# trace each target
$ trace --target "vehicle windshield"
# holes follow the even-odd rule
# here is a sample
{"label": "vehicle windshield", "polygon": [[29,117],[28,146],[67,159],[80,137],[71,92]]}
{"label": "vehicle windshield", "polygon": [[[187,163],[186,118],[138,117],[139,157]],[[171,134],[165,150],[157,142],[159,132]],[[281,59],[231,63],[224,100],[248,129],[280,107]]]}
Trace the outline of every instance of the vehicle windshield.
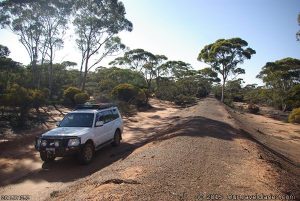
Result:
{"label": "vehicle windshield", "polygon": [[93,113],[69,113],[71,114],[67,114],[61,122],[60,121],[59,127],[92,127],[93,123],[94,115]]}

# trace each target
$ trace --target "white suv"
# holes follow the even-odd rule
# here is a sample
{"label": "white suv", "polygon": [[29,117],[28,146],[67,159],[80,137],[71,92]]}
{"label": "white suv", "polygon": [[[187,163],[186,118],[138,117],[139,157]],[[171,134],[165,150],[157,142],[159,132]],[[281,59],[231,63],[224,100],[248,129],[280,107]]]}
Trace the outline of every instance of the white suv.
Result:
{"label": "white suv", "polygon": [[54,160],[57,157],[61,157],[69,155],[77,154],[79,159],[82,164],[88,164],[93,158],[94,152],[106,145],[111,144],[114,146],[118,146],[122,138],[123,126],[123,121],[117,107],[109,105],[81,105],[75,110],[67,114],[62,121],[57,124],[58,127],[47,132],[36,138],[35,148],[40,152],[41,159],[46,162]]}

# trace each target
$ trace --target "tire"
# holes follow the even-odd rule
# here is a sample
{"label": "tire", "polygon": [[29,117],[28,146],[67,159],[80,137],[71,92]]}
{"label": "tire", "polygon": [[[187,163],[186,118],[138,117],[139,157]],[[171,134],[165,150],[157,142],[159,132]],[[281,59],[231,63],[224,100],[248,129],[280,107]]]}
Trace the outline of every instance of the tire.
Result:
{"label": "tire", "polygon": [[48,152],[40,152],[40,157],[42,161],[47,162],[51,162],[55,160],[55,155],[50,155],[46,153]]}
{"label": "tire", "polygon": [[88,143],[85,144],[81,150],[79,154],[79,162],[84,165],[88,164],[92,161],[94,156],[94,152],[95,152],[93,144],[88,142]]}
{"label": "tire", "polygon": [[122,137],[121,139],[121,132],[118,130],[117,129],[114,135],[114,141],[112,142],[112,146],[116,146],[115,147],[120,145]]}

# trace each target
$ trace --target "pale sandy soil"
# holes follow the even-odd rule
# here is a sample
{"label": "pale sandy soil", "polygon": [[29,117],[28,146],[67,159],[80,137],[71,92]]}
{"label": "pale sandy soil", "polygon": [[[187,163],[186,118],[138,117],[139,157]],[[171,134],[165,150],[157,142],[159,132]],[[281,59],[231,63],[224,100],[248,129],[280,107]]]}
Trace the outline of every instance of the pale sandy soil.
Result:
{"label": "pale sandy soil", "polygon": [[[260,141],[275,150],[299,164],[300,169],[300,124],[296,124],[288,123],[285,121],[287,117],[287,113],[282,112],[274,109],[270,107],[260,107],[261,110],[259,114],[257,115],[242,111],[238,110],[231,110],[231,113],[243,129],[250,133]],[[241,103],[236,103],[236,105],[246,105]],[[282,120],[275,120],[280,119]]]}

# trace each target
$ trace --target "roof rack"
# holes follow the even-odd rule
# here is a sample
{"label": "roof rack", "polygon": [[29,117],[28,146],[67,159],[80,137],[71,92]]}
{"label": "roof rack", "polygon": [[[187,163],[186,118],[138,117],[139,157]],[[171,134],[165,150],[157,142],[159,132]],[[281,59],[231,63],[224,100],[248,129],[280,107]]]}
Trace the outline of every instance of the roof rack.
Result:
{"label": "roof rack", "polygon": [[105,103],[101,104],[81,104],[76,106],[75,110],[88,109],[94,109],[98,110],[105,109],[113,107],[117,106],[116,105],[112,103]]}

